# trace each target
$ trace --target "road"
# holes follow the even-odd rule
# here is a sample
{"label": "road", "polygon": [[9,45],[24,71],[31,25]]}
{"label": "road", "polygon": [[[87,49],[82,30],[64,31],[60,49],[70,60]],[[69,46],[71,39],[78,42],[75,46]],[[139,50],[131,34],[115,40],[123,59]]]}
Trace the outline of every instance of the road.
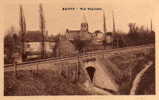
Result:
{"label": "road", "polygon": [[146,71],[150,68],[153,63],[152,61],[149,61],[148,64],[146,64],[144,68],[137,74],[133,82],[132,87],[130,91],[131,96],[132,95],[135,95],[136,90],[138,87],[138,86],[142,79],[142,77]]}

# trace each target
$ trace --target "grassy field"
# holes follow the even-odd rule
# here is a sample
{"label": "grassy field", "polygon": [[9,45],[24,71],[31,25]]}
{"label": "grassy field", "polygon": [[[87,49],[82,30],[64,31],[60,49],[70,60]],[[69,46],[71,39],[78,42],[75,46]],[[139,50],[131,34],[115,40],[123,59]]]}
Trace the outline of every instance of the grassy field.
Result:
{"label": "grassy field", "polygon": [[[36,72],[30,71],[21,71],[17,72],[17,76],[15,78],[15,73],[13,72],[9,72],[4,73],[4,95],[7,96],[19,96],[40,95],[88,95],[92,95],[92,94],[82,88],[81,85],[86,79],[86,75],[84,74],[82,69],[80,67],[80,73],[78,81],[74,81],[74,78],[70,78],[70,76],[73,77],[73,76],[72,72],[66,72],[62,73],[62,75],[52,71],[45,70]],[[108,59],[102,59],[106,61],[105,62],[104,64],[107,64],[107,68],[112,74],[115,81],[119,86],[119,94],[124,95],[129,93],[132,86],[132,83],[138,72],[139,73],[143,68],[145,63],[146,64],[149,60],[154,61],[154,63],[148,71],[147,70],[141,81],[137,90],[137,94],[155,94],[155,55],[153,51],[152,53],[151,53],[147,55],[140,54],[136,56],[130,54],[118,55],[113,56],[109,58],[110,61],[108,65],[108,61],[106,62]],[[71,69],[69,69],[73,71],[74,68],[77,68],[74,65],[73,69]]]}
{"label": "grassy field", "polygon": [[[138,94],[155,94],[155,56],[154,52],[151,52],[151,53],[147,55],[139,54],[136,56],[130,55],[132,54],[123,55],[119,55],[113,56],[110,58],[109,58],[112,63],[115,64],[118,70],[117,72],[115,71],[114,70],[115,81],[118,83],[119,87],[119,93],[122,94],[129,94],[130,90],[132,86],[132,83],[135,78],[137,74],[138,73],[143,69],[145,64],[149,61],[154,61],[154,65],[147,71],[146,72],[142,79],[142,80],[138,88],[137,93]],[[110,64],[110,68],[112,68],[111,66]],[[115,69],[111,69],[109,70],[113,70]]]}
{"label": "grassy field", "polygon": [[13,72],[7,73],[5,73],[4,83],[4,95],[7,96],[11,96],[9,95],[16,96],[21,96],[38,95],[85,95],[89,94],[89,93],[83,90],[78,84],[78,83],[71,82],[63,77],[52,71],[39,71],[39,73],[38,74],[30,71],[20,71],[17,76],[16,78]]}

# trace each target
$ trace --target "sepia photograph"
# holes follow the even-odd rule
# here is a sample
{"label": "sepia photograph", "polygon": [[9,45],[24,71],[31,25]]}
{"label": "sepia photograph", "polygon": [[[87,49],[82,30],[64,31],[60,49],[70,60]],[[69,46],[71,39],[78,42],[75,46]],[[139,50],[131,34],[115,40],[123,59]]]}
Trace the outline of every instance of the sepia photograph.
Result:
{"label": "sepia photograph", "polygon": [[156,95],[156,74],[155,39],[155,29],[154,8],[150,0],[136,0],[130,1],[128,0],[123,2],[114,0],[106,0],[102,2],[58,2],[48,3],[44,2],[24,3],[19,2],[15,3],[8,3],[4,5],[4,25],[5,27],[3,40],[4,68],[4,91],[3,89],[4,96],[68,96],[73,95],[77,96],[102,95]]}

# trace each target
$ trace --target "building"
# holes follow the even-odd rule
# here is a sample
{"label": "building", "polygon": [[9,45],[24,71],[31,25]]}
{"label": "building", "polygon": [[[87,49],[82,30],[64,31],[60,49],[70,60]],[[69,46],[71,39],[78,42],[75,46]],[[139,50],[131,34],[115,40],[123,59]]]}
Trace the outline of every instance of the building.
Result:
{"label": "building", "polygon": [[85,18],[84,19],[84,20],[81,24],[81,29],[79,30],[74,30],[66,29],[66,36],[68,40],[72,41],[76,39],[85,40],[90,40],[91,38],[91,33],[89,31],[89,26]]}
{"label": "building", "polygon": [[114,39],[111,32],[107,32],[105,39],[106,41],[107,46],[108,45],[112,45],[113,39]]}
{"label": "building", "polygon": [[[28,59],[35,58],[37,58],[41,56],[41,51],[42,47],[41,42],[42,44],[42,35],[40,31],[28,31],[25,36],[24,44],[25,46],[25,54],[26,54]],[[48,36],[46,34],[45,39],[45,43],[44,41],[45,46],[45,50],[46,54],[47,57],[51,56],[53,53],[53,49],[55,45],[55,42],[53,41],[48,40]]]}
{"label": "building", "polygon": [[91,34],[93,34],[93,38],[92,39],[94,44],[98,45],[102,45],[104,40],[105,40],[105,34],[99,30],[97,30],[93,33]]}

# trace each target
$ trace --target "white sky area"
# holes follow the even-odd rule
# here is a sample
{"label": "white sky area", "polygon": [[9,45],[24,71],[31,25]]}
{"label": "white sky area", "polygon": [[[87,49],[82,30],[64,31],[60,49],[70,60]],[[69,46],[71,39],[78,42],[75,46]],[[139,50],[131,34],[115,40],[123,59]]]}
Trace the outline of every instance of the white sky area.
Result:
{"label": "white sky area", "polygon": [[30,2],[22,2],[23,0],[22,1],[14,0],[18,2],[14,2],[6,3],[4,6],[4,16],[5,14],[4,20],[5,30],[9,29],[9,27],[14,26],[18,31],[19,29],[19,5],[22,4],[23,6],[24,14],[26,19],[27,29],[28,30],[39,30],[39,3],[43,3],[44,14],[46,22],[46,27],[48,31],[48,34],[51,34],[64,33],[67,28],[73,30],[78,30],[80,29],[80,25],[83,20],[83,13],[85,14],[87,21],[89,25],[89,30],[90,32],[94,32],[95,30],[99,30],[103,31],[103,11],[99,10],[88,11],[74,10],[63,11],[62,8],[100,8],[104,9],[106,18],[107,29],[108,31],[112,31],[112,10],[114,13],[116,26],[116,30],[125,31],[123,32],[128,32],[128,23],[132,22],[137,24],[138,25],[144,25],[145,27],[149,26],[150,29],[150,21],[152,18],[153,24],[153,28],[155,31],[155,26],[159,25],[155,23],[155,19],[158,17],[155,17],[155,12],[157,8],[156,2],[157,3],[159,3],[155,0],[97,0],[90,0],[84,0],[86,1],[80,0],[70,0],[61,2],[56,0],[54,1],[50,0],[50,2],[44,1],[38,1],[38,0]]}

